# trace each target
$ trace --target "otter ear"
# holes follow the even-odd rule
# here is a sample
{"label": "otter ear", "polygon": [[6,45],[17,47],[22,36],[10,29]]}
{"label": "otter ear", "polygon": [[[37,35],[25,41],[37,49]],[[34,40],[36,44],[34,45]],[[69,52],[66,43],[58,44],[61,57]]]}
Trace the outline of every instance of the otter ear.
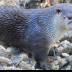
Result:
{"label": "otter ear", "polygon": [[62,12],[62,10],[58,9],[56,9],[56,14],[58,14]]}

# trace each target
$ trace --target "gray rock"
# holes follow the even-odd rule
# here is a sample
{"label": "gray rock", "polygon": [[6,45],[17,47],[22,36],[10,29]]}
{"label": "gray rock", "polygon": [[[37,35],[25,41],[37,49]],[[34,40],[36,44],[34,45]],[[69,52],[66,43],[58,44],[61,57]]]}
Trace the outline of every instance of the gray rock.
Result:
{"label": "gray rock", "polygon": [[20,68],[23,70],[35,70],[34,66],[30,66],[32,65],[25,63],[27,62],[21,61],[19,65],[19,69]]}
{"label": "gray rock", "polygon": [[51,57],[52,61],[49,66],[51,66],[51,70],[71,70],[72,68],[72,56],[67,57],[63,58],[59,57],[61,56],[57,56],[54,58],[52,58]]}
{"label": "gray rock", "polygon": [[0,47],[0,56],[8,57],[9,53],[10,55],[11,49],[5,49],[1,44]]}
{"label": "gray rock", "polygon": [[[4,48],[1,44],[0,47],[0,70],[35,70],[35,69],[35,67],[34,67],[36,63],[35,62],[33,59],[28,58],[28,55],[24,53],[20,53],[18,49],[14,47],[10,46],[12,47]],[[71,49],[72,51],[72,43],[71,43],[67,41],[65,41],[61,42],[61,44],[57,47],[59,48],[55,48],[51,50],[54,51],[55,51],[56,55],[54,58],[54,54],[53,52],[53,56],[48,56],[48,58],[52,59],[52,62],[48,62],[47,65],[48,63],[48,70],[72,70],[72,55],[66,55],[68,52],[68,54],[72,53]],[[61,53],[63,56],[63,53],[67,53],[65,55],[67,56],[64,57],[60,57]],[[42,69],[36,69],[37,70],[44,70]],[[11,53],[11,57],[10,55]]]}
{"label": "gray rock", "polygon": [[71,66],[69,65],[66,66],[60,69],[63,70],[71,70]]}
{"label": "gray rock", "polygon": [[57,48],[54,48],[51,50],[49,55],[53,55],[52,56],[54,55],[54,50],[56,54],[56,56],[60,56],[63,52],[64,53],[72,54],[72,43],[68,42],[70,41],[65,40],[64,42],[63,40]]}
{"label": "gray rock", "polygon": [[70,55],[66,53],[62,53],[61,56],[64,57],[69,57]]}
{"label": "gray rock", "polygon": [[21,52],[19,52],[19,48],[13,47],[15,46],[11,46],[7,48],[7,50],[11,50],[10,53],[12,55],[17,55]]}
{"label": "gray rock", "polygon": [[34,66],[30,65],[29,63],[29,59],[27,54],[21,53],[20,53],[18,49],[12,46],[5,49],[1,44],[0,46],[0,70],[35,70]]}
{"label": "gray rock", "polygon": [[72,31],[68,31],[61,40],[62,41],[67,40],[71,42],[72,42]]}
{"label": "gray rock", "polygon": [[72,60],[72,54],[71,56],[64,58],[68,61],[66,62],[71,62]]}
{"label": "gray rock", "polygon": [[22,70],[22,69],[14,67],[15,66],[6,67],[8,66],[4,66],[3,65],[2,70]]}
{"label": "gray rock", "polygon": [[25,54],[21,54],[16,56],[12,59],[11,60],[16,67],[18,67],[22,60],[23,61],[27,63],[29,63],[29,59],[27,55]]}
{"label": "gray rock", "polygon": [[0,65],[3,66],[4,65],[5,66],[9,66],[14,65],[11,63],[13,62],[8,59],[9,58],[1,57],[0,57]]}
{"label": "gray rock", "polygon": [[54,58],[54,60],[51,64],[52,71],[53,70],[60,70],[60,68],[61,68],[68,63],[65,58],[61,58],[60,56],[56,56],[58,57]]}
{"label": "gray rock", "polygon": [[13,46],[6,48],[8,49],[4,48],[1,44],[0,46],[0,56],[3,56],[7,58],[10,58],[11,55],[18,55],[19,53],[19,52],[18,48],[12,47]]}

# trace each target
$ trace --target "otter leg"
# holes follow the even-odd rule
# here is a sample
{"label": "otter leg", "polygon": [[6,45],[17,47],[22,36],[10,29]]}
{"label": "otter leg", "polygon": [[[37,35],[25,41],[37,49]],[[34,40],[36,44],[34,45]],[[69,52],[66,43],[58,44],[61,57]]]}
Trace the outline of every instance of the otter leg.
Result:
{"label": "otter leg", "polygon": [[33,56],[35,59],[37,63],[36,64],[35,68],[41,68],[47,70],[46,63],[45,65],[46,59],[46,58],[48,54],[49,49],[47,48],[37,48],[35,49],[34,47],[35,50],[33,54]]}

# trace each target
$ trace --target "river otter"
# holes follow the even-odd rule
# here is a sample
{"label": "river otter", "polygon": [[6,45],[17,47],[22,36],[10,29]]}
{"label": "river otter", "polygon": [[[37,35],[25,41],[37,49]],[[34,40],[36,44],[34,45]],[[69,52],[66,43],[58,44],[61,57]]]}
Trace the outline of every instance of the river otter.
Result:
{"label": "river otter", "polygon": [[54,6],[42,9],[35,9],[31,10],[21,9],[14,6],[6,5],[4,5],[0,6],[0,40],[10,44],[24,48],[33,56],[37,63],[36,66],[40,66],[42,68],[47,69],[46,64],[45,66],[45,61],[50,49],[54,43],[61,39],[65,33],[69,30],[72,30],[72,5],[70,4],[57,4],[59,5],[54,5]]}

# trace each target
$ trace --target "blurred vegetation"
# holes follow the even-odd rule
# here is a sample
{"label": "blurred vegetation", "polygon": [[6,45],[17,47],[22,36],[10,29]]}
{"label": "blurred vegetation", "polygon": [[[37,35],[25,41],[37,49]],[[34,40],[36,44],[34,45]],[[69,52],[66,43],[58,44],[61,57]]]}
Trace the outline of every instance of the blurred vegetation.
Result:
{"label": "blurred vegetation", "polygon": [[49,7],[56,4],[65,3],[72,3],[72,0],[0,0],[0,5],[9,4],[10,5],[14,5],[21,8],[29,9],[42,8]]}

